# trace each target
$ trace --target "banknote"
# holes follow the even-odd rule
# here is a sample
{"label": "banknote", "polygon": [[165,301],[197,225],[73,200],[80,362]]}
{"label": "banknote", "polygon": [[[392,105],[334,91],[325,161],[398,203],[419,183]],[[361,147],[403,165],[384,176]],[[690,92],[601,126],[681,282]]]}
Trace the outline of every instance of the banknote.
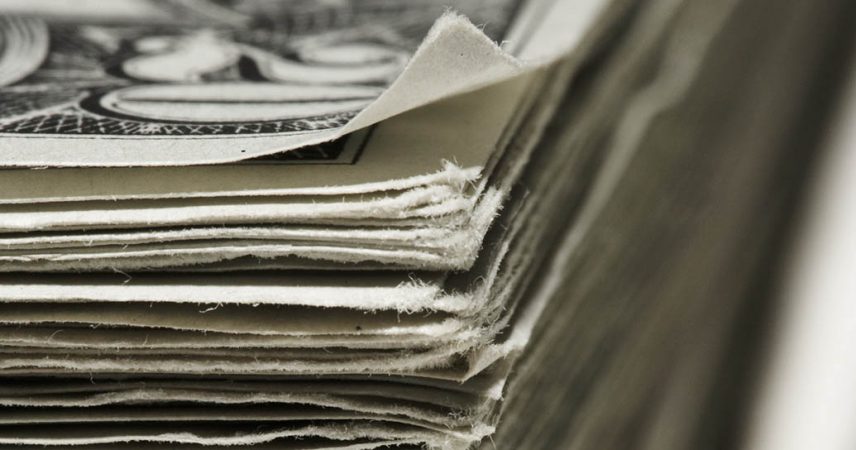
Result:
{"label": "banknote", "polygon": [[[322,1],[176,0],[90,0],[71,2],[60,0],[8,0],[0,4],[0,166],[90,166],[181,165],[238,161],[329,141],[393,115],[443,97],[520,73],[522,64],[509,53],[534,41],[543,16],[558,5],[575,6],[577,16],[590,19],[601,0],[416,0],[396,3],[383,0]],[[291,158],[280,155],[275,159],[329,160],[336,144]]]}
{"label": "banknote", "polygon": [[[128,140],[140,139],[148,144],[132,157],[145,159],[145,147],[169,147],[181,153],[181,143],[221,137],[240,138],[311,136],[341,127],[374,100],[394,81],[435,21],[450,5],[440,0],[393,2],[378,0],[318,2],[314,1],[124,1],[127,7],[102,9],[106,2],[88,1],[66,8],[68,2],[5,2],[0,5],[0,38],[4,44],[0,56],[0,139],[14,138],[19,151],[38,152],[51,137],[67,138],[66,151],[78,151],[77,146],[112,146],[118,153]],[[492,40],[502,40],[522,0],[461,0],[451,6],[478,24]],[[322,150],[314,149],[291,159],[328,160],[342,148],[335,143]],[[240,152],[241,138],[227,144]]]}

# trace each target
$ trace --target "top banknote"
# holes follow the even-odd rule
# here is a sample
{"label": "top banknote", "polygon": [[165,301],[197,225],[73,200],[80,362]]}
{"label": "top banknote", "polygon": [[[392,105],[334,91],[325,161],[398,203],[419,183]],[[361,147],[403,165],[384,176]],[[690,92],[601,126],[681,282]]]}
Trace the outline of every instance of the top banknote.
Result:
{"label": "top banknote", "polygon": [[600,0],[413,0],[392,2],[385,0],[326,1],[192,0],[183,1],[121,0],[4,0],[0,10],[0,167],[147,166],[225,163],[279,153],[332,140],[405,111],[454,95],[507,79],[550,62],[574,47],[599,10]]}

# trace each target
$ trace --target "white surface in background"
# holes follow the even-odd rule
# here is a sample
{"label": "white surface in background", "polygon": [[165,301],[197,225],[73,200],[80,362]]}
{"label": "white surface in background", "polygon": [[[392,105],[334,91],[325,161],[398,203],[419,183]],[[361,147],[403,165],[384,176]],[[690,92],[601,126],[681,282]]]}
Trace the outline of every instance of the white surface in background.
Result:
{"label": "white surface in background", "polygon": [[748,443],[748,448],[762,450],[818,449],[831,450],[856,449],[856,71],[853,72],[835,127],[812,195],[806,221],[783,293],[783,314],[773,353]]}

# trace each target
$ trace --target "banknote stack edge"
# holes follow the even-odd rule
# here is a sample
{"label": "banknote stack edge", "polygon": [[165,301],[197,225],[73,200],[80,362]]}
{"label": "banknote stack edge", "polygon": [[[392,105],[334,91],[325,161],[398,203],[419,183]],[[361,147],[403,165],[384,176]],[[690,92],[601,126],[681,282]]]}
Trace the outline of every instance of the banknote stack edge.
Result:
{"label": "banknote stack edge", "polygon": [[0,180],[0,353],[0,445],[90,448],[232,446],[252,448],[471,448],[489,439],[498,422],[505,382],[548,298],[530,292],[546,275],[539,270],[553,255],[567,218],[557,213],[580,182],[562,175],[573,162],[562,143],[547,134],[566,125],[572,80],[607,44],[609,26],[594,19],[625,15],[623,7],[606,8],[603,1],[467,0],[452,5],[432,0],[413,2],[148,2],[89,2],[74,12],[50,2],[0,4],[4,42],[0,88],[4,105],[0,125],[4,172]]}
{"label": "banknote stack edge", "polygon": [[[853,355],[801,328],[782,339],[797,351],[781,353],[781,383],[762,384],[783,292],[811,318],[848,284],[787,253],[802,217],[803,195],[822,151],[846,153],[840,140],[852,134],[846,123],[830,129],[835,105],[849,98],[843,80],[852,63],[854,2],[783,0],[170,0],[0,0],[0,447],[20,449],[534,449],[663,450],[741,448],[760,417],[753,449],[798,448],[845,420],[828,420],[824,402],[804,403],[825,420],[804,420],[796,393],[834,391],[825,384],[853,385],[845,370]],[[823,289],[782,289],[799,270],[819,275]],[[824,336],[852,336],[852,315],[840,314]],[[768,414],[756,413],[757,387],[768,388]],[[837,113],[852,119],[852,104]]]}

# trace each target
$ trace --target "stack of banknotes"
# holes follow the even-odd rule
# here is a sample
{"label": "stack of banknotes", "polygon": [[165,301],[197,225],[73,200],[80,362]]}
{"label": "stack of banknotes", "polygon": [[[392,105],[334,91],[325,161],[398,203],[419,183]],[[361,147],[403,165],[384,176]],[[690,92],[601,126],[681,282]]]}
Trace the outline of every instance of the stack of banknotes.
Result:
{"label": "stack of banknotes", "polygon": [[223,447],[340,449],[397,448],[470,448],[488,442],[500,419],[506,380],[551,295],[550,263],[567,224],[570,198],[582,188],[567,170],[579,162],[552,138],[576,116],[573,84],[611,41],[612,24],[628,11],[626,4],[601,0],[443,0],[267,1],[23,0],[0,3],[0,367],[0,444],[20,447],[143,448]]}

